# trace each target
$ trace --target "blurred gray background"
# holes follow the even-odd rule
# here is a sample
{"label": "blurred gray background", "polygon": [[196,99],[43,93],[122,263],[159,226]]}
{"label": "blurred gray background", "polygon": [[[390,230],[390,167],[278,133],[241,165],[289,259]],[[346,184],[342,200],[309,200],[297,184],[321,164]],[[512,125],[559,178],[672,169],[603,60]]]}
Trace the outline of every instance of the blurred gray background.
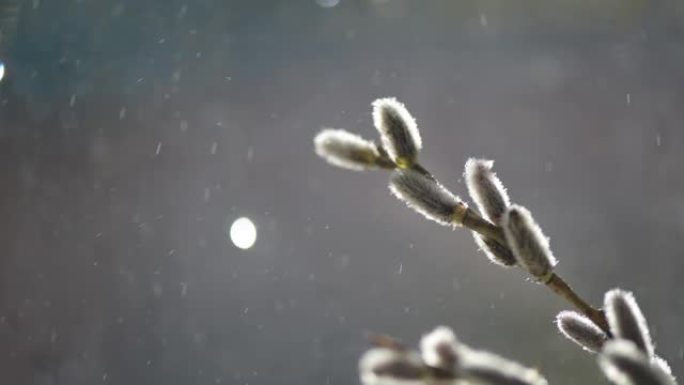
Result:
{"label": "blurred gray background", "polygon": [[[0,87],[0,376],[6,384],[355,384],[357,359],[367,347],[366,332],[385,332],[413,344],[434,325],[451,325],[462,340],[540,368],[552,384],[605,383],[592,357],[558,335],[551,320],[566,304],[518,271],[496,268],[478,253],[468,232],[441,227],[420,217],[388,194],[386,172],[356,173],[330,167],[313,153],[312,137],[324,126],[347,128],[374,139],[369,106],[376,97],[397,96],[417,118],[425,142],[421,161],[450,189],[465,197],[461,168],[470,155],[492,158],[514,201],[529,207],[548,235],[559,262],[558,270],[587,300],[600,305],[604,291],[617,286],[634,291],[652,327],[659,353],[670,361],[676,375],[684,376],[684,300],[682,296],[684,213],[684,5],[678,1],[501,0],[427,1],[396,0],[194,1],[160,0],[0,1],[4,74]],[[245,215],[257,225],[256,245],[245,251],[234,246],[227,232],[234,220]]]}

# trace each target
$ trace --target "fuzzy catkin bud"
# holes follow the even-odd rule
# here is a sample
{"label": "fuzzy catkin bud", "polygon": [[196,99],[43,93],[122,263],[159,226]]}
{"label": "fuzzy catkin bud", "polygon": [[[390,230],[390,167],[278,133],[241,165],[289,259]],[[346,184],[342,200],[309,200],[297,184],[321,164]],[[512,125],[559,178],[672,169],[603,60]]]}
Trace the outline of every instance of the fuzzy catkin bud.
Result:
{"label": "fuzzy catkin bud", "polygon": [[466,163],[464,175],[468,190],[471,197],[478,207],[481,214],[487,219],[496,224],[500,224],[503,215],[505,211],[510,204],[510,200],[505,188],[500,180],[492,170],[494,161],[490,160],[470,158]]}
{"label": "fuzzy catkin bud", "polygon": [[378,162],[381,157],[380,153],[376,145],[371,141],[366,140],[359,136],[344,130],[336,129],[325,129],[315,136],[314,142],[316,154],[323,158],[333,165],[340,167],[359,171],[378,167]]}
{"label": "fuzzy catkin bud", "polygon": [[415,121],[404,105],[393,98],[383,98],[375,100],[372,104],[374,124],[380,134],[384,148],[386,149],[391,159],[401,168],[405,168],[414,163],[422,147],[422,141]]}
{"label": "fuzzy catkin bud", "polygon": [[384,348],[375,348],[366,352],[359,361],[359,370],[361,381],[364,385],[395,385],[422,384],[429,373],[417,352],[411,351],[400,351]]}
{"label": "fuzzy catkin bud", "polygon": [[677,382],[675,377],[672,373],[671,367],[667,361],[661,357],[656,355],[654,355],[651,360],[651,365],[654,366],[658,367],[660,370],[671,378],[672,382]]}
{"label": "fuzzy catkin bud", "polygon": [[553,272],[553,268],[557,262],[554,257],[550,249],[548,239],[544,236],[539,227],[534,221],[528,210],[521,206],[513,205],[505,213],[502,225],[506,239],[518,262],[522,266],[534,277],[541,282],[546,282]]}
{"label": "fuzzy catkin bud", "polygon": [[469,383],[481,385],[547,385],[546,379],[533,369],[527,368],[517,363],[488,352],[478,351],[471,351],[463,354],[463,364],[460,369],[463,376]]}
{"label": "fuzzy catkin bud", "polygon": [[403,201],[409,206],[429,219],[443,225],[451,225],[460,223],[464,214],[466,206],[463,202],[435,180],[413,170],[408,169],[406,170],[398,170],[393,173],[390,179],[389,187],[392,193],[399,199]]}
{"label": "fuzzy catkin bud", "polygon": [[426,365],[435,368],[441,369],[452,374],[459,361],[459,354],[458,350],[459,344],[453,331],[449,328],[444,326],[436,327],[432,332],[423,336],[420,343],[422,358]]}
{"label": "fuzzy catkin bud", "polygon": [[508,267],[515,266],[517,262],[515,257],[509,249],[501,245],[497,242],[488,238],[483,238],[483,236],[475,232],[473,232],[474,239],[477,245],[485,254],[491,262],[503,267]]}
{"label": "fuzzy catkin bud", "polygon": [[660,366],[652,364],[651,360],[632,342],[623,339],[615,339],[607,342],[599,357],[599,363],[602,370],[608,379],[616,385],[677,385],[673,377],[664,371]]}
{"label": "fuzzy catkin bud", "polygon": [[631,341],[650,358],[654,355],[654,348],[646,321],[632,293],[618,289],[609,290],[605,295],[604,302],[605,310],[611,333],[616,337]]}
{"label": "fuzzy catkin bud", "polygon": [[590,320],[581,314],[574,311],[561,311],[556,318],[556,323],[558,328],[564,336],[581,346],[585,350],[596,353],[600,352],[607,339],[606,334]]}

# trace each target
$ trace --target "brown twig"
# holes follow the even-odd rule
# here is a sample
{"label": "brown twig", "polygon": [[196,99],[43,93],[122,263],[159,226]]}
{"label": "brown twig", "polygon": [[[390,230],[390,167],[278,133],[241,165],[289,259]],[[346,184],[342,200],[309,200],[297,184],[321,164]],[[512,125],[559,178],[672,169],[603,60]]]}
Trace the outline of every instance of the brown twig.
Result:
{"label": "brown twig", "polygon": [[585,301],[559,276],[555,273],[552,273],[550,279],[545,283],[552,291],[565,299],[579,310],[583,314],[587,317],[599,327],[608,335],[610,336],[610,332],[607,320],[604,312],[591,306]]}

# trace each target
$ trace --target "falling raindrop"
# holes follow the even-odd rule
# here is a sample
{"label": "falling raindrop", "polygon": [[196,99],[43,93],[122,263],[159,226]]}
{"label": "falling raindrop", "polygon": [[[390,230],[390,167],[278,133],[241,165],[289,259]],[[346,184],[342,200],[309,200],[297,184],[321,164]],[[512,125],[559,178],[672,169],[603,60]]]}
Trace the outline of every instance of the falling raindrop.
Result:
{"label": "falling raindrop", "polygon": [[324,8],[332,8],[338,5],[340,1],[341,0],[316,0],[316,3],[320,6]]}
{"label": "falling raindrop", "polygon": [[486,28],[488,25],[488,20],[486,14],[482,13],[480,15],[480,25],[484,28]]}

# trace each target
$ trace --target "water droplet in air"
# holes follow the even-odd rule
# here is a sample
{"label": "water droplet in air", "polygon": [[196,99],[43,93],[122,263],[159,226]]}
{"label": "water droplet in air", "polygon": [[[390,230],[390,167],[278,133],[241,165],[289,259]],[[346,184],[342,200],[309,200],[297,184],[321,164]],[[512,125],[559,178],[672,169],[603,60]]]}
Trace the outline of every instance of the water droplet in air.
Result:
{"label": "water droplet in air", "polygon": [[338,5],[340,1],[341,0],[316,0],[316,3],[320,6],[324,8],[332,8]]}
{"label": "water droplet in air", "polygon": [[486,14],[482,13],[481,15],[480,13],[480,25],[485,28],[488,26],[488,20]]}

